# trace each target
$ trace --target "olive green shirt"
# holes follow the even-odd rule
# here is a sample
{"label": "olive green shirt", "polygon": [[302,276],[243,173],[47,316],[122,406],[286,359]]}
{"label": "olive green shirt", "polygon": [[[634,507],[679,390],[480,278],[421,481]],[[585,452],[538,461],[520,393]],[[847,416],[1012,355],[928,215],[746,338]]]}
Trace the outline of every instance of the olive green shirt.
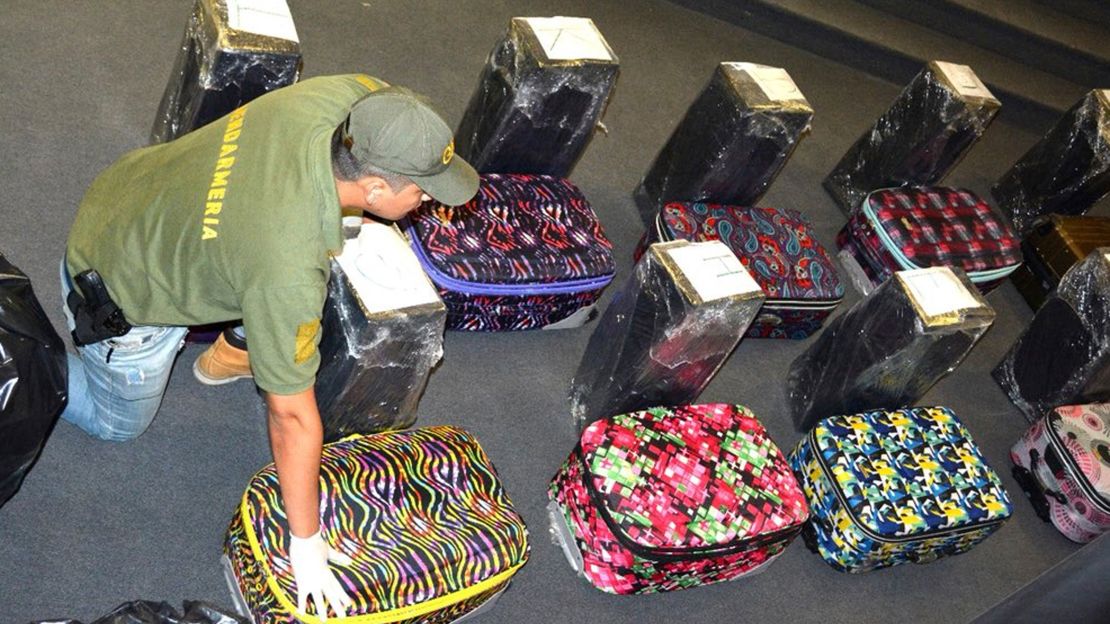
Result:
{"label": "olive green shirt", "polygon": [[259,388],[275,394],[295,394],[313,386],[319,362],[320,321],[329,273],[329,253],[341,248],[341,212],[331,165],[331,137],[354,103],[385,84],[361,74],[313,78],[268,94],[174,141],[129,152],[97,177],[81,202],[67,245],[67,263],[71,276],[92,267],[102,275],[112,297],[133,325],[194,325],[242,319],[248,337],[252,370]]}

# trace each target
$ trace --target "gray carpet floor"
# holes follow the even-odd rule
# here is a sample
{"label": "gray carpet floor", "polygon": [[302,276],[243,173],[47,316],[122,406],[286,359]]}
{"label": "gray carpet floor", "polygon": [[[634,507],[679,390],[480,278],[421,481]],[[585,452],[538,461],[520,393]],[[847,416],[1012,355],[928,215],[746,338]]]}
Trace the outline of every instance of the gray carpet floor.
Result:
{"label": "gray carpet floor", "polygon": [[[996,323],[960,368],[930,391],[921,404],[946,404],[962,416],[1017,503],[1013,519],[975,551],[928,565],[908,565],[858,576],[837,573],[797,543],[766,572],[750,579],[671,594],[630,598],[605,595],[574,576],[549,537],[544,507],[546,483],[574,444],[565,392],[592,329],[493,335],[451,333],[420,408],[419,425],[457,423],[476,434],[498,467],[508,492],[531,528],[532,559],[484,622],[818,622],[964,622],[1077,549],[1034,515],[1009,473],[1008,448],[1026,424],[988,374],[1031,316],[1011,284],[988,297],[999,313]],[[513,15],[575,15],[592,17],[621,59],[621,77],[605,118],[610,133],[596,137],[572,177],[590,198],[614,244],[621,278],[629,273],[631,252],[643,229],[629,194],[718,61],[751,61],[787,68],[816,111],[812,130],[762,203],[798,209],[810,217],[820,240],[831,248],[844,217],[819,185],[822,177],[900,90],[898,86],[661,0],[602,2],[582,0],[291,1],[304,51],[306,76],[363,71],[427,94],[451,125],[459,120],[487,54]],[[214,389],[197,384],[188,370],[202,348],[190,345],[180,356],[159,415],[146,435],[126,445],[98,442],[60,422],[20,492],[0,512],[0,624],[66,616],[89,620],[130,599],[230,601],[218,565],[223,535],[243,488],[253,472],[270,461],[261,400],[246,381]],[[145,144],[192,1],[106,0],[79,2],[6,2],[0,24],[0,251],[29,274],[56,327],[63,328],[56,268],[77,205],[92,177],[125,152]],[[701,399],[742,403],[752,408],[784,450],[800,439],[785,410],[783,379],[789,364],[809,342],[744,340]],[[1003,115],[948,179],[982,193],[1044,130],[1012,126]]]}

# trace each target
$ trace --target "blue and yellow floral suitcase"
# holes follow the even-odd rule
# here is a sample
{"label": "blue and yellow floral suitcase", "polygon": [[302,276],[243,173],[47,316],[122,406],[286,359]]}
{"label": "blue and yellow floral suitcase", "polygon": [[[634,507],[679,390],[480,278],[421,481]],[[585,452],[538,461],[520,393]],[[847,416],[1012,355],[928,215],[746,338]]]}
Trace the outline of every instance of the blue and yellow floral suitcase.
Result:
{"label": "blue and yellow floral suitcase", "polygon": [[1011,502],[997,474],[988,466],[966,428],[951,410],[943,407],[918,407],[831,417],[819,422],[790,455],[789,461],[804,490],[812,517],[802,533],[807,545],[837,570],[858,573],[908,562],[925,563],[947,555],[964,553],[993,533],[1012,514]]}
{"label": "blue and yellow floral suitcase", "polygon": [[[330,565],[354,605],[342,621],[348,624],[445,624],[489,608],[529,558],[528,531],[506,495],[488,457],[471,434],[448,425],[350,438],[325,446],[321,463],[321,529],[329,545],[351,558],[351,565]],[[318,624],[327,614],[314,613],[297,616],[295,583],[288,556],[288,529],[275,468],[271,463],[252,478],[235,513],[225,541],[225,564],[228,581],[240,610],[249,613],[254,624]]]}

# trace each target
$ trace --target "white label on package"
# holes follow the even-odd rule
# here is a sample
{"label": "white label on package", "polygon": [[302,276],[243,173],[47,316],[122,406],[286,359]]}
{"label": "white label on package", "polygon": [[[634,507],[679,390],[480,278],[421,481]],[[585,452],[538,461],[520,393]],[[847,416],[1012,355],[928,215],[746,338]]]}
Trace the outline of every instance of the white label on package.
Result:
{"label": "white label on package", "polygon": [[929,317],[941,316],[961,310],[981,307],[980,303],[952,271],[944,266],[898,272],[902,279],[924,314]]}
{"label": "white label on package", "polygon": [[280,39],[290,40],[299,43],[298,35],[286,0],[227,0],[228,24],[232,29]]}
{"label": "white label on package", "polygon": [[346,240],[343,252],[336,258],[368,313],[377,313],[440,302],[439,298],[414,253],[398,232],[392,227],[378,223],[368,223],[363,225],[357,238]]}
{"label": "white label on package", "polygon": [[960,94],[967,96],[989,98],[995,97],[969,66],[945,62],[937,61],[936,64],[945,75],[950,83],[952,83]]}
{"label": "white label on package", "polygon": [[769,100],[778,102],[794,100],[804,100],[805,98],[785,69],[758,65],[753,63],[731,63],[733,67],[745,71],[760,88]]}
{"label": "white label on package", "polygon": [[710,301],[716,299],[762,291],[731,250],[721,242],[698,243],[667,250],[670,257],[678,266],[703,301]]}
{"label": "white label on package", "polygon": [[611,61],[613,57],[600,33],[589,18],[559,17],[549,18],[526,18],[549,60],[574,60],[587,59]]}

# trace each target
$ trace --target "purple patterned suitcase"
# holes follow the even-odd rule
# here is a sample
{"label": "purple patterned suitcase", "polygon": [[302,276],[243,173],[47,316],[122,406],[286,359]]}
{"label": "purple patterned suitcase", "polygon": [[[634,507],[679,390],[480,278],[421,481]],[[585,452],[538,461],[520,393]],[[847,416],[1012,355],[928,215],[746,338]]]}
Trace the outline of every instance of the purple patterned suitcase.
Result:
{"label": "purple patterned suitcase", "polygon": [[857,278],[857,286],[865,295],[896,271],[939,266],[953,266],[963,269],[982,293],[986,294],[1003,282],[1022,262],[1020,241],[984,200],[968,190],[939,187],[902,187],[877,190],[868,194],[838,235],[837,243],[848,272]]}
{"label": "purple patterned suitcase", "polygon": [[407,231],[410,242],[426,272],[435,284],[447,308],[447,329],[474,331],[502,331],[579,326],[591,317],[594,304],[615,274],[610,242],[590,205],[580,191],[567,180],[549,176],[506,174],[483,174],[477,196],[464,206],[448,207],[429,201],[410,216]]}
{"label": "purple patterned suitcase", "polygon": [[699,241],[719,240],[727,244],[767,295],[767,299],[746,335],[757,338],[804,338],[817,331],[843,298],[844,290],[834,265],[825,249],[811,234],[811,226],[797,211],[764,207],[745,207],[700,203],[671,202],[665,205],[656,218],[655,227],[646,231],[635,253],[637,260],[650,243],[680,239]]}

